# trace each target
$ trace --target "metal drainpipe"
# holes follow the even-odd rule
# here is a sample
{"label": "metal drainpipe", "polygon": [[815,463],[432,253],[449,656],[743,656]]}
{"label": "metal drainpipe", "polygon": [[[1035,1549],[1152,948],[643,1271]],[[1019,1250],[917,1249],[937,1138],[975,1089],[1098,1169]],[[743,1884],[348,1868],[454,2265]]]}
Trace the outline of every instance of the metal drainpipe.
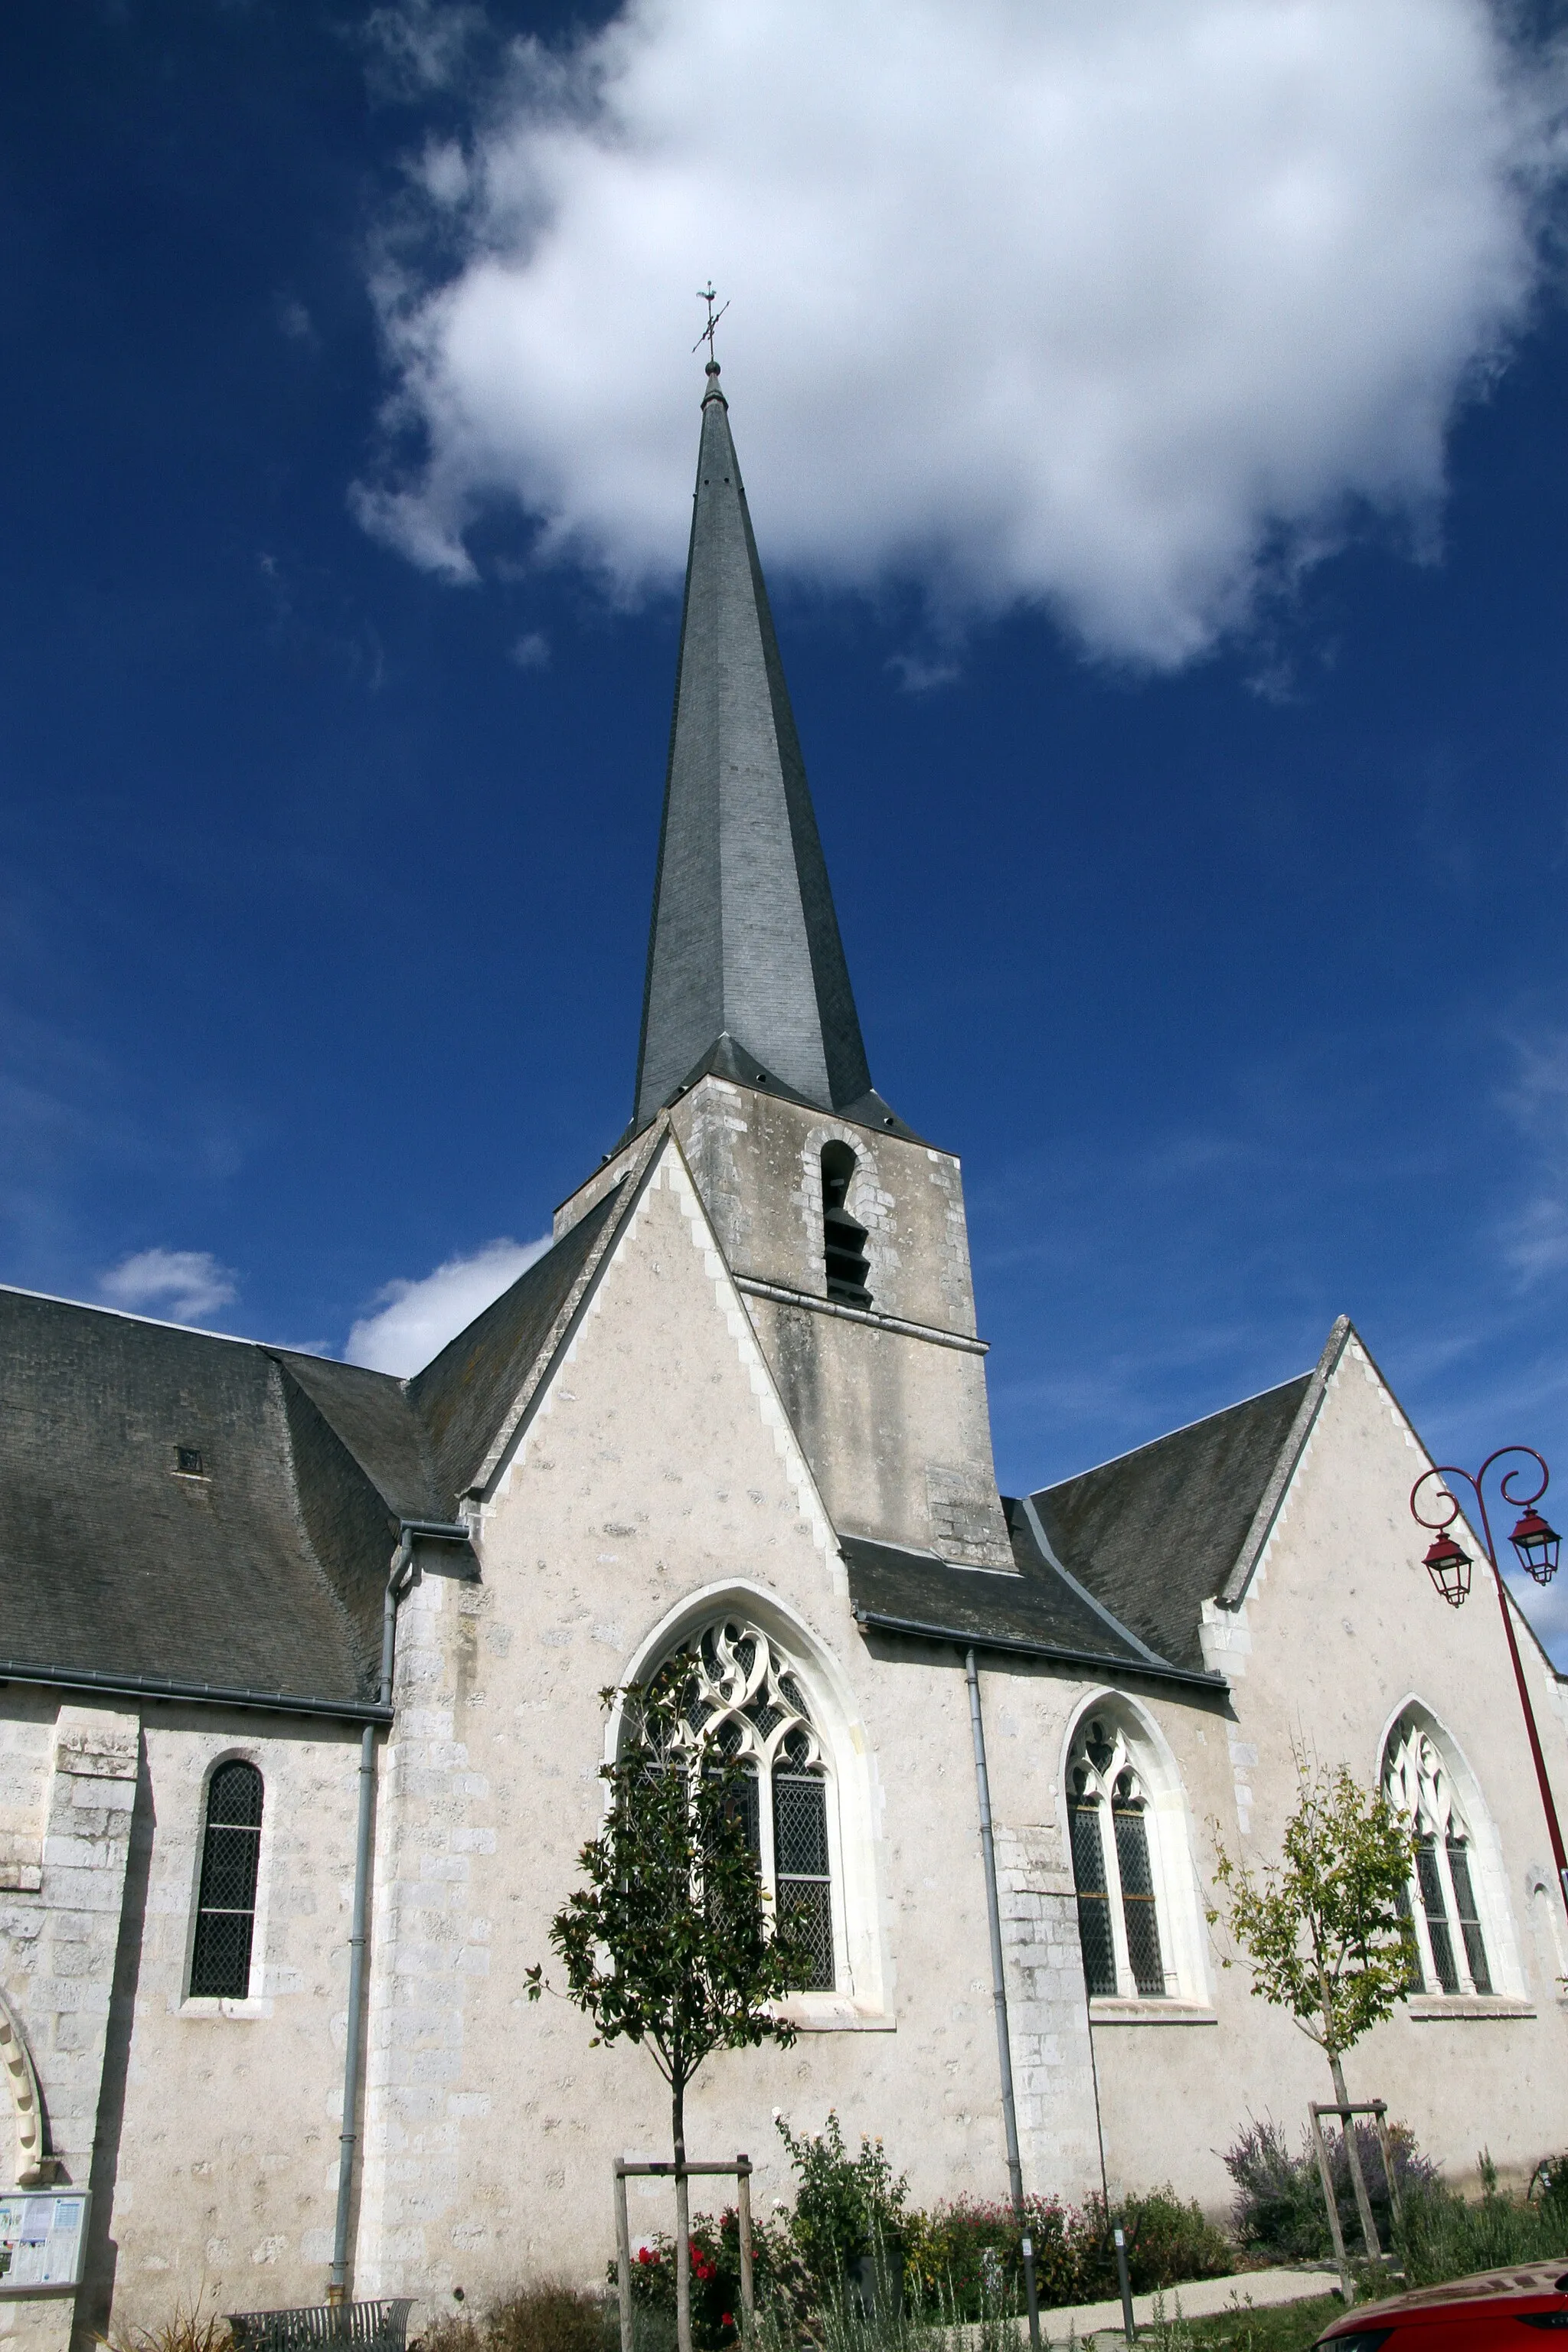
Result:
{"label": "metal drainpipe", "polygon": [[[329,2304],[342,2304],[347,2297],[350,2224],[357,2139],[357,2118],[363,2037],[363,1983],[371,1880],[376,1771],[375,1726],[366,1724],[362,1733],[344,2065],[342,2116],[332,2262],[328,2292]],[[378,1700],[384,1706],[392,1703],[397,1606],[411,1579],[416,1538],[468,1543],[472,1530],[462,1524],[404,1521],[384,1592]]]}
{"label": "metal drainpipe", "polygon": [[974,1649],[970,1647],[965,1655],[990,1939],[994,2004],[1011,2200],[1020,2231],[1031,2352],[1040,2352],[1041,2342],[1033,2244],[1025,2218],[1021,2161],[1017,2130],[992,1817],[980,1692]]}

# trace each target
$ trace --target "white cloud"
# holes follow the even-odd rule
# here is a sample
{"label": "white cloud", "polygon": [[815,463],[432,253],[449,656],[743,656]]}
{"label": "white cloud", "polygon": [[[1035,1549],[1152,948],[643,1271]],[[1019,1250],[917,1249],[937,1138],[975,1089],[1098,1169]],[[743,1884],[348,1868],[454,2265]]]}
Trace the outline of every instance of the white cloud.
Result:
{"label": "white cloud", "polygon": [[[388,411],[389,450],[412,431],[424,455],[355,493],[362,519],[428,568],[472,577],[468,530],[499,498],[538,520],[540,554],[586,561],[621,594],[671,575],[682,560],[700,379],[688,352],[703,316],[692,295],[709,273],[732,304],[720,345],[766,561],[833,583],[918,581],[939,616],[1041,600],[1098,652],[1174,665],[1244,621],[1261,587],[1333,546],[1368,505],[1431,545],[1448,421],[1523,321],[1540,271],[1534,208],[1558,166],[1552,64],[1514,48],[1485,0],[631,0],[607,26],[558,53],[525,40],[459,163],[447,146],[409,167],[408,216],[390,226],[378,289],[399,389]],[[444,258],[420,273],[411,222]]]}
{"label": "white cloud", "polygon": [[449,1259],[423,1279],[394,1279],[375,1295],[379,1312],[353,1323],[345,1352],[347,1361],[405,1378],[422,1368],[552,1245],[549,1235],[522,1244],[504,1237],[487,1244],[470,1256]]}
{"label": "white cloud", "polygon": [[156,1311],[170,1320],[200,1323],[238,1297],[234,1272],[222,1266],[210,1253],[152,1248],[129,1255],[100,1279],[100,1296],[105,1302],[132,1311]]}
{"label": "white cloud", "polygon": [[372,8],[360,29],[374,91],[384,100],[409,101],[426,90],[448,89],[460,77],[472,48],[488,31],[484,11],[474,0],[393,0]]}
{"label": "white cloud", "polygon": [[520,636],[510,649],[510,658],[516,667],[526,671],[542,669],[548,667],[551,659],[551,648],[547,635],[538,631],[530,631]]}

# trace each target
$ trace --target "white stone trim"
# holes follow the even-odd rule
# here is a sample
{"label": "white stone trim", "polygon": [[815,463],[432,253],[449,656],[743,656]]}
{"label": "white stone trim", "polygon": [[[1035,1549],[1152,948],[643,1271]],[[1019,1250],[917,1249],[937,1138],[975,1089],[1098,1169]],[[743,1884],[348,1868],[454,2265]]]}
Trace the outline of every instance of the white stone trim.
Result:
{"label": "white stone trim", "polygon": [[[1463,2000],[1521,2001],[1529,1996],[1522,1954],[1510,1899],[1502,1841],[1479,1778],[1460,1743],[1423,1699],[1408,1692],[1385,1720],[1377,1751],[1374,1785],[1385,1788],[1390,1742],[1402,1720],[1412,1718],[1431,1741],[1452,1784],[1458,1811],[1467,1831],[1471,1882],[1494,1987],[1492,1996],[1431,1994],[1444,2007]],[[1434,1976],[1420,1897],[1413,1873],[1411,1896],[1413,1916],[1425,1975]],[[1449,1916],[1461,1984],[1468,1982],[1458,1919]],[[1449,1876],[1445,1857],[1440,1865],[1445,1884]]]}
{"label": "white stone trim", "polygon": [[[784,1654],[805,1691],[830,1777],[829,1826],[836,1953],[843,1982],[831,1992],[795,1994],[781,2012],[805,2030],[820,2032],[893,2025],[889,1999],[891,1979],[882,1931],[877,1850],[879,1807],[870,1744],[843,1664],[822,1637],[777,1594],[745,1579],[714,1582],[680,1598],[643,1638],[628,1661],[618,1687],[638,1683],[702,1627],[725,1613],[753,1622]],[[606,1721],[603,1760],[611,1764],[620,1753],[624,1711],[618,1698]]]}
{"label": "white stone trim", "polygon": [[[1095,1716],[1108,1717],[1122,1738],[1142,1789],[1166,1998],[1190,2010],[1208,2011],[1213,2002],[1193,1821],[1176,1758],[1157,1721],[1136,1698],[1104,1685],[1083,1697],[1070,1713],[1063,1737],[1057,1777],[1058,1818],[1062,1823],[1069,1885],[1072,1868],[1068,1805],[1069,1768],[1085,1721]],[[1119,1983],[1129,1987],[1111,1998],[1119,2003],[1163,2010],[1163,2001],[1143,2000],[1131,1991],[1118,1904],[1110,1904]],[[1114,1854],[1107,1840],[1107,1883],[1118,1889]]]}

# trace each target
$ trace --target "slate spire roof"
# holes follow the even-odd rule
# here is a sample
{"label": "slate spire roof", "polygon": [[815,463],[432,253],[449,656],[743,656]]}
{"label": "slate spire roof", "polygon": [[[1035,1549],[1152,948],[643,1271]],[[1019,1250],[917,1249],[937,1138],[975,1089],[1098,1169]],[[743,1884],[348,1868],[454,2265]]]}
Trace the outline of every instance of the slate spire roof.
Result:
{"label": "slate spire roof", "polygon": [[709,362],[633,1118],[638,1129],[704,1066],[750,1080],[761,1074],[803,1100],[882,1126],[894,1124],[874,1092],[716,362]]}

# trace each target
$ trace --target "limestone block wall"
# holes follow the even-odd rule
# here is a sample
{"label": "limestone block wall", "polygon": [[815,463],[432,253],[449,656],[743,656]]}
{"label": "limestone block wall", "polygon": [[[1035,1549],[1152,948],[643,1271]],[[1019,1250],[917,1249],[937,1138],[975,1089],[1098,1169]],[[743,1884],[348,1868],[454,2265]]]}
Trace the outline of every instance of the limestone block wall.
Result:
{"label": "limestone block wall", "polygon": [[748,1310],[833,1520],[840,1530],[936,1551],[963,1565],[1010,1569],[1013,1563],[995,1486],[983,1358],[902,1333],[833,1318],[764,1297],[747,1297]]}
{"label": "limestone block wall", "polygon": [[[1215,1611],[1214,1657],[1232,1679],[1230,1721],[1216,1727],[1186,1707],[1152,1699],[1189,1790],[1202,1877],[1208,1882],[1216,1840],[1236,1854],[1272,1857],[1296,1796],[1293,1746],[1329,1766],[1344,1760],[1366,1786],[1376,1783],[1389,1728],[1412,1701],[1428,1712],[1475,1793],[1472,1857],[1496,1992],[1491,2000],[1414,1999],[1349,2056],[1346,2070],[1353,2095],[1384,2096],[1426,2151],[1463,2179],[1485,2144],[1505,2173],[1524,2174],[1562,2134],[1557,2087],[1568,2064],[1568,2015],[1563,2002],[1560,1898],[1553,1903],[1545,1825],[1495,1599],[1479,1587],[1460,1612],[1443,1606],[1420,1563],[1426,1539],[1408,1518],[1408,1490],[1427,1459],[1363,1350],[1352,1344],[1341,1362],[1243,1608]],[[1306,2101],[1332,2095],[1323,2058],[1289,2020],[1252,1998],[1240,1963],[1214,1976],[1221,2067],[1204,2054],[1210,2037],[1143,2023],[1100,2034],[1101,2097],[1110,2145],[1138,2151],[1139,2178],[1186,2179],[1216,2210],[1227,2204],[1231,2187],[1213,2151],[1231,2144],[1247,2115],[1273,2114],[1293,2133],[1305,2124]],[[1563,1804],[1565,1762],[1556,1681],[1536,1653],[1531,1669]],[[1230,1950],[1216,1934],[1215,1962]]]}
{"label": "limestone block wall", "polygon": [[[10,1884],[0,1895],[0,1988],[27,2042],[47,2117],[48,2142],[62,2180],[83,2187],[89,2181],[138,1761],[136,1718],[107,1707],[62,1705],[48,1693],[13,1686],[6,1692],[6,1788],[12,1820]],[[0,2301],[0,2336],[33,2352],[58,2352],[69,2336],[71,2298]],[[26,1823],[28,1801],[39,1807],[30,1832]],[[7,2118],[7,2170],[14,2145]]]}
{"label": "limestone block wall", "polygon": [[[488,1499],[478,1538],[480,1585],[428,1576],[405,1601],[398,1636],[398,1727],[386,1759],[378,1868],[367,2163],[359,2249],[359,2291],[474,2299],[531,2270],[597,2278],[613,2245],[609,2166],[616,2153],[658,2154],[668,2145],[667,2095],[645,2052],[591,2048],[588,2023],[563,2000],[526,2001],[525,1969],[549,1958],[548,1921],[577,1878],[576,1853],[599,1823],[606,1722],[597,1696],[720,1607],[754,1615],[794,1656],[834,1762],[841,1969],[835,1993],[799,1997],[796,2045],[715,2058],[698,2078],[689,2110],[693,2150],[752,2154],[763,2208],[788,2184],[771,2111],[815,2129],[836,2106],[848,2136],[879,2132],[919,2197],[1006,2191],[966,1689],[958,1656],[870,1646],[854,1622],[837,1547],[747,1313],[730,1284],[693,1187],[672,1152],[658,1166],[555,1376]],[[1080,2025],[1075,2040],[1060,1855],[1020,1846],[1008,1906],[1036,2162],[1044,2185],[1057,2185],[1093,2142]],[[654,2185],[633,2200],[634,2229],[666,2221],[668,2189]],[[1001,1815],[1026,1826],[1054,1818],[1028,1788]]]}
{"label": "limestone block wall", "polygon": [[[126,1922],[107,2045],[91,2262],[82,2315],[97,2326],[152,2325],[179,2302],[223,2311],[319,2302],[325,2294],[336,2184],[358,1753],[353,1727],[171,1705],[146,1712],[142,1780],[126,1885]],[[243,2000],[188,1998],[206,1783],[216,1764],[240,1755],[262,1772],[264,1801],[250,1990]]]}

